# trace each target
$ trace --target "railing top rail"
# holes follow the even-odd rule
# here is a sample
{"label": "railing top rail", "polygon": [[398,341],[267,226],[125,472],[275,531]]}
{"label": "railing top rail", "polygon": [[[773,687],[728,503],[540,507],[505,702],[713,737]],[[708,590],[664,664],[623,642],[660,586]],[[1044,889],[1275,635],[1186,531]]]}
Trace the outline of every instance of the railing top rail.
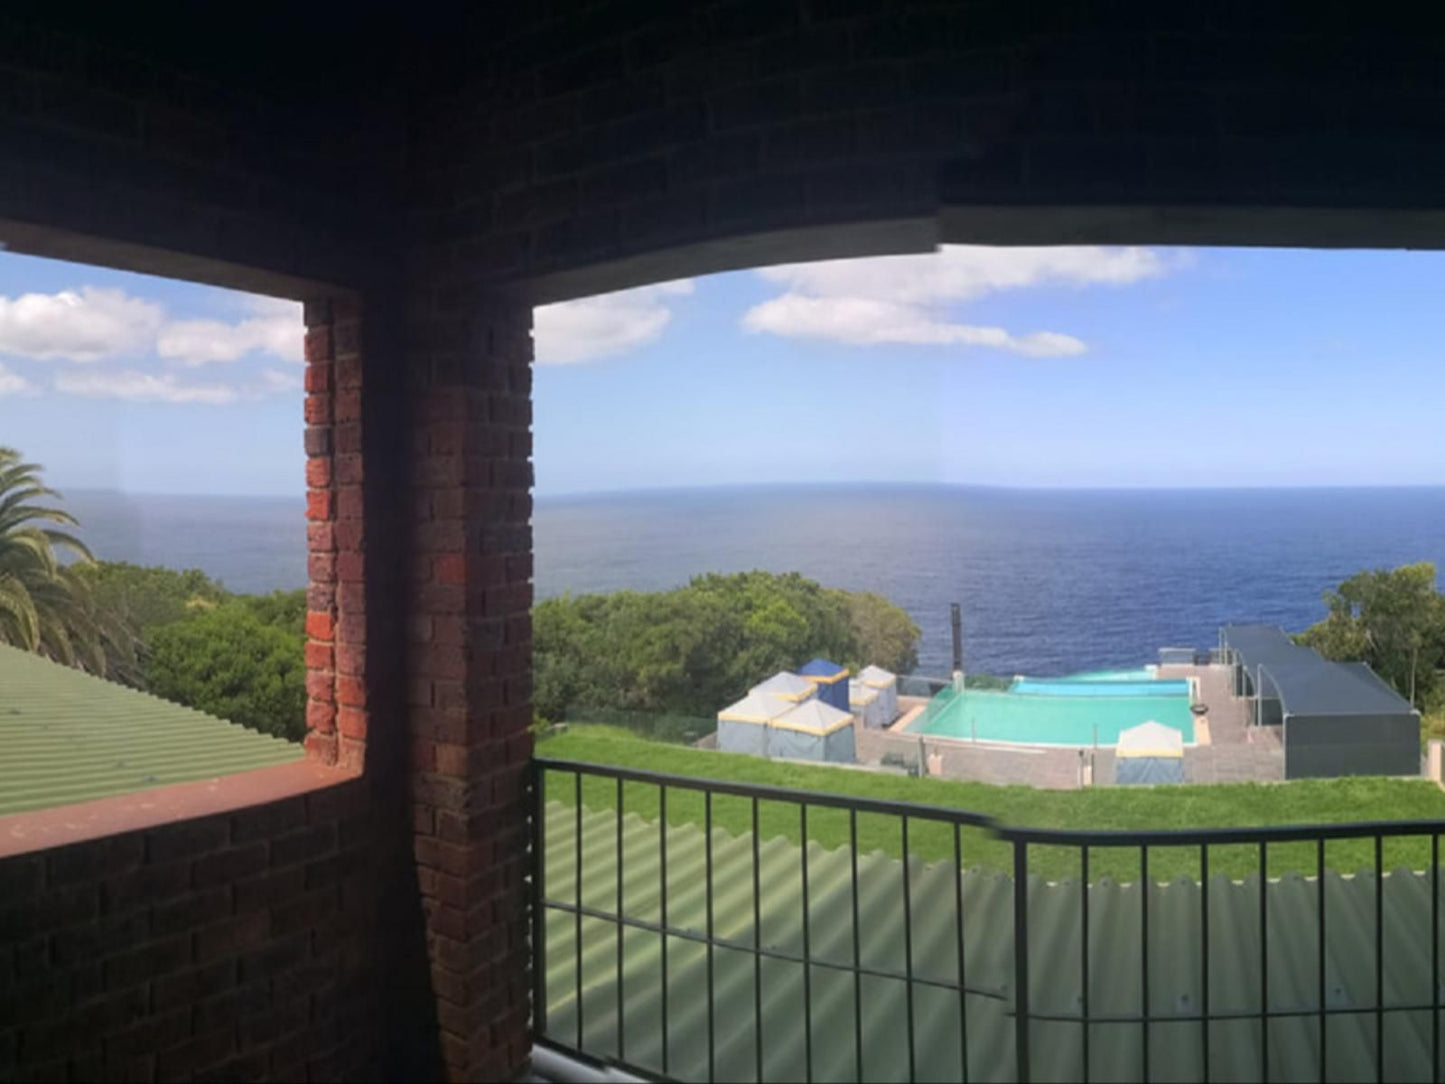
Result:
{"label": "railing top rail", "polygon": [[998,826],[991,816],[966,810],[928,804],[892,801],[803,789],[677,775],[649,770],[539,757],[533,760],[538,769],[584,774],[625,781],[710,792],[716,794],[806,804],[812,807],[852,810],[908,817],[997,830]]}
{"label": "railing top rail", "polygon": [[1004,825],[988,814],[931,804],[893,801],[802,789],[687,776],[649,770],[537,756],[533,763],[539,771],[556,771],[747,798],[800,803],[819,808],[833,808],[908,817],[986,829],[1003,841],[1046,846],[1092,847],[1187,846],[1302,842],[1322,839],[1381,838],[1445,835],[1445,820],[1372,821],[1150,830],[1100,830],[1066,829]]}

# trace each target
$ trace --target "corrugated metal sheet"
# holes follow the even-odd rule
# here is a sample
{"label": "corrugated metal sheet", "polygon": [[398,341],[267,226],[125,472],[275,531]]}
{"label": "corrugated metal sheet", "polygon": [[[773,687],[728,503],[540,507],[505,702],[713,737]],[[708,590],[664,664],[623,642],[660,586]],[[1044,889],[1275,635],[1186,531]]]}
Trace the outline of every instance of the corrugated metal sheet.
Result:
{"label": "corrugated metal sheet", "polygon": [[[906,868],[912,915],[912,965],[915,978],[956,983],[958,955],[956,893],[962,887],[967,986],[966,1021],[955,992],[913,982],[915,1076],[920,1080],[960,1080],[964,1025],[970,1080],[1014,1080],[1012,881],[1009,877],[914,861]],[[807,1004],[810,999],[813,1080],[908,1080],[908,987],[902,979],[864,976],[860,981],[864,1065],[855,1063],[854,976],[815,961],[806,998],[801,962],[763,959],[760,988],[763,1080],[805,1079]],[[713,949],[715,1062],[708,1073],[708,954],[703,944],[673,936],[668,943],[668,1076],[689,1080],[758,1080],[754,955],[733,947]],[[1166,1017],[1199,1015],[1203,994],[1199,885],[1185,878],[1148,891],[1149,995],[1149,1076],[1156,1081],[1202,1079],[1203,1031],[1200,1022],[1167,1022]],[[1269,1009],[1301,1013],[1269,1024],[1268,1065],[1270,1080],[1319,1080],[1317,881],[1292,875],[1266,885]],[[634,928],[624,934],[625,1049],[617,1046],[618,927],[601,918],[582,918],[583,1050],[662,1072],[662,991],[660,936]],[[1328,1080],[1375,1079],[1375,876],[1326,874],[1326,1001],[1329,1007],[1366,1011],[1331,1017],[1326,1025]],[[1094,1017],[1139,1014],[1143,984],[1140,886],[1101,880],[1089,887],[1089,1012]],[[1209,884],[1209,1004],[1213,1015],[1258,1012],[1261,1002],[1260,881],[1216,878]],[[1029,907],[1031,994],[1034,1014],[1077,1014],[1081,1007],[1082,911],[1079,883],[1031,881]],[[1399,870],[1383,878],[1385,1007],[1431,1002],[1431,884],[1428,875]],[[858,930],[864,966],[904,973],[904,866],[875,853],[859,858]],[[848,966],[853,961],[852,879],[848,852],[810,847],[808,860],[810,958]],[[793,955],[803,953],[802,860],[797,846],[777,838],[760,843],[760,944]],[[716,937],[749,948],[755,937],[751,838],[714,834],[714,928]],[[685,825],[667,830],[668,926],[702,935],[707,931],[705,849],[700,829]],[[547,911],[547,1036],[570,1046],[577,1042],[576,920],[566,911]],[[659,826],[630,815],[624,819],[624,911],[637,921],[659,922]],[[583,905],[615,913],[617,894],[616,815],[587,812],[583,821]],[[1260,1080],[1264,1047],[1258,1020],[1214,1020],[1208,1029],[1211,1080]],[[1430,1079],[1431,1031],[1429,1010],[1385,1013],[1385,1080]],[[1093,1080],[1140,1080],[1145,1076],[1141,1025],[1094,1023],[1089,1027],[1089,1064]],[[1030,1040],[1033,1080],[1081,1080],[1083,1026],[1034,1019]],[[552,803],[546,816],[546,896],[571,903],[576,889],[574,810]]]}
{"label": "corrugated metal sheet", "polygon": [[74,803],[168,784],[218,776],[297,760],[304,754],[300,745],[271,737],[8,647],[0,646],[0,814]]}

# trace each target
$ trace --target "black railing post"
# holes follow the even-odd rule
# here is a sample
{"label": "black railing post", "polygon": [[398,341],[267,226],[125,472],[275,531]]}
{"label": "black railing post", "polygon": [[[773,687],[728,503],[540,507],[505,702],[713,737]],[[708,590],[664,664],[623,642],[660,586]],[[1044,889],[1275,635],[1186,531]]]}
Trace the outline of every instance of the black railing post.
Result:
{"label": "black railing post", "polygon": [[661,1028],[661,1062],[663,1075],[667,1075],[669,1068],[669,985],[668,962],[668,911],[667,904],[668,882],[667,851],[667,827],[668,817],[666,784],[659,784],[659,883],[660,945],[660,965],[662,993],[660,1018]]}
{"label": "black railing post", "polygon": [[1210,997],[1209,966],[1210,962],[1209,943],[1210,916],[1209,909],[1209,886],[1210,878],[1208,844],[1203,842],[1200,846],[1200,921],[1201,937],[1200,941],[1201,965],[1201,1040],[1203,1080],[1208,1084],[1211,1078],[1210,1067]]}
{"label": "black railing post", "polygon": [[961,1063],[961,1084],[969,1084],[968,1045],[968,1024],[966,982],[966,950],[965,943],[962,846],[960,825],[954,824],[953,829],[953,847],[954,851],[953,874],[955,893],[957,951],[957,971],[959,994],[959,1032]]}
{"label": "black railing post", "polygon": [[1018,839],[1013,841],[1014,855],[1014,955],[1016,1075],[1020,1084],[1027,1084],[1031,1079],[1029,1025],[1030,1021],[1028,951],[1028,857],[1026,840]]}
{"label": "black railing post", "polygon": [[1088,899],[1090,875],[1089,866],[1089,848],[1087,844],[1081,847],[1080,859],[1081,951],[1081,1074],[1084,1084],[1089,1084],[1091,1077],[1090,1063],[1089,984],[1089,903]]}
{"label": "black railing post", "polygon": [[807,802],[799,802],[802,906],[802,969],[804,1000],[804,1023],[805,1079],[810,1084],[813,1080],[813,1052],[811,982],[810,895],[808,857],[808,833]]}
{"label": "black railing post", "polygon": [[1384,1084],[1384,1043],[1383,916],[1383,837],[1378,832],[1375,837],[1375,958],[1376,974],[1375,978],[1376,1056],[1376,1077],[1380,1084]]}
{"label": "black railing post", "polygon": [[545,870],[545,771],[534,764],[530,773],[531,825],[531,881],[529,897],[532,943],[532,1032],[534,1041],[546,1034],[546,914],[544,904],[545,895],[543,882]]}
{"label": "black railing post", "polygon": [[1268,966],[1269,947],[1268,930],[1268,898],[1267,843],[1261,839],[1258,846],[1259,888],[1258,910],[1259,914],[1261,1037],[1261,1081],[1267,1084],[1270,1078],[1270,1034]]}
{"label": "black railing post", "polygon": [[617,925],[616,965],[617,975],[617,1039],[618,1061],[625,1061],[625,948],[624,821],[624,782],[620,777],[616,782],[616,891]]}
{"label": "black railing post", "polygon": [[1318,925],[1317,930],[1318,973],[1317,978],[1318,1019],[1319,1031],[1319,1081],[1326,1082],[1328,1065],[1327,991],[1326,878],[1326,848],[1324,839],[1317,842],[1317,860],[1316,864]]}
{"label": "black railing post", "polygon": [[1141,1056],[1143,1071],[1142,1078],[1146,1083],[1151,1079],[1150,1068],[1150,999],[1149,938],[1149,906],[1150,884],[1148,845],[1140,847],[1140,867],[1139,880],[1141,907],[1140,935],[1141,939]]}
{"label": "black railing post", "polygon": [[901,817],[902,881],[904,916],[905,990],[909,1080],[916,1081],[915,1018],[913,968],[912,912],[911,883],[909,860],[909,820],[906,814]]}
{"label": "black railing post", "polygon": [[1439,917],[1440,906],[1439,895],[1439,833],[1431,832],[1431,939],[1432,943],[1431,960],[1431,1020],[1432,1082],[1440,1081],[1440,1042],[1439,993],[1440,988]]}
{"label": "black railing post", "polygon": [[575,860],[575,875],[574,884],[575,906],[574,926],[576,1015],[576,1049],[584,1049],[584,1009],[583,962],[583,797],[582,771],[578,770],[574,776],[575,825],[574,830]]}
{"label": "black railing post", "polygon": [[[670,1073],[670,1004],[669,943],[675,939],[704,948],[708,956],[708,1061],[713,1073],[732,1051],[731,1033],[717,1030],[715,1020],[732,1008],[714,1000],[717,990],[714,958],[717,945],[754,954],[752,995],[757,1041],[754,1070],[760,1079],[763,1075],[762,1012],[762,960],[769,959],[802,968],[804,1072],[809,1079],[815,1075],[812,1023],[812,971],[816,967],[831,975],[852,971],[855,1057],[858,1076],[864,1076],[862,979],[865,975],[904,985],[905,1000],[914,1002],[914,983],[958,997],[957,1038],[960,1050],[960,1076],[968,1077],[970,1048],[968,998],[985,998],[1006,1012],[1009,1001],[1013,1002],[1017,1080],[1031,1081],[1031,1027],[1035,1018],[1048,1022],[1072,1022],[1082,1025],[1082,1064],[1071,1067],[1074,1075],[1087,1079],[1090,1074],[1090,1037],[1094,1027],[1112,1039],[1111,1025],[1140,1025],[1144,1059],[1139,1075],[1146,1080],[1151,1071],[1152,1024],[1196,1021],[1200,1026],[1202,1079],[1211,1080],[1211,1026],[1215,1017],[1210,992],[1211,951],[1210,847],[1249,845],[1256,849],[1260,881],[1254,907],[1259,928],[1259,971],[1249,975],[1258,985],[1259,1007],[1252,1013],[1246,1006],[1221,1005],[1219,1019],[1261,1022],[1261,1080],[1272,1071],[1270,1028],[1275,1017],[1317,1019],[1320,1075],[1327,1071],[1329,1017],[1345,1013],[1362,1022],[1374,1018],[1373,1044],[1376,1078],[1383,1078],[1386,1070],[1384,1023],[1391,1012],[1431,1012],[1429,1035],[1418,1035],[1420,1048],[1428,1042],[1432,1064],[1431,1079],[1440,1079],[1441,963],[1440,959],[1439,840],[1445,829],[1443,820],[1315,824],[1207,829],[1123,831],[1085,831],[1004,826],[984,815],[941,806],[879,800],[840,794],[747,784],[735,781],[694,779],[637,769],[537,758],[528,776],[526,797],[530,817],[528,914],[533,1034],[541,1041],[559,1041],[557,1036],[548,1035],[547,917],[555,912],[565,917],[575,942],[569,955],[564,945],[562,958],[551,961],[575,981],[575,1028],[567,1026],[568,1038],[580,1052],[587,1048],[584,1008],[591,1010],[595,1044],[599,1010],[605,1017],[605,997],[614,977],[606,975],[608,946],[596,945],[601,974],[593,974],[593,1006],[584,1006],[584,987],[588,969],[582,950],[587,919],[597,931],[608,921],[618,926],[616,989],[619,1004],[616,1061],[624,1067],[651,1073],[651,1066],[627,1066],[627,1056],[637,1057],[636,1020],[632,1036],[624,1035],[627,965],[625,931],[631,927],[643,937],[658,936],[662,955],[661,985],[662,1075]],[[1029,846],[1078,847],[1081,891],[1077,906],[1081,932],[1080,958],[1081,984],[1080,1011],[1034,1011],[1031,1003]],[[1091,918],[1098,919],[1089,897],[1091,859],[1097,848],[1138,847],[1141,901],[1140,1012],[1098,1015],[1089,990],[1090,972],[1098,969],[1088,942]],[[1155,907],[1148,897],[1152,888],[1150,847],[1198,846],[1199,881],[1197,950],[1200,967],[1200,1004],[1197,1016],[1184,1010],[1153,1012],[1150,996],[1151,917]],[[965,884],[962,878],[961,828],[983,829],[991,838],[1013,848],[1014,971],[1012,994],[1005,980],[977,990],[967,987],[965,964]],[[1428,836],[1432,883],[1429,887],[1431,951],[1429,965],[1431,995],[1428,1001],[1397,998],[1393,1005],[1386,1005],[1384,937],[1384,846],[1387,839]],[[1374,998],[1359,997],[1355,1006],[1330,1007],[1327,961],[1332,923],[1327,919],[1327,842],[1350,840],[1374,845]],[[1319,928],[1311,932],[1317,940],[1316,1004],[1286,1005],[1275,1011],[1270,990],[1270,942],[1278,939],[1278,931],[1270,931],[1269,847],[1275,844],[1313,844]],[[905,960],[902,967],[866,964],[862,958],[858,814],[898,817],[902,852]],[[912,928],[915,901],[909,859],[917,820],[951,826],[953,832],[954,900],[958,957],[956,981],[920,973],[914,965],[914,949],[924,944]],[[848,812],[849,883],[846,887],[853,912],[851,961],[837,958],[830,951],[817,958],[811,926],[812,896],[820,885],[814,883],[808,851],[810,805]],[[759,803],[763,800],[798,804],[800,853],[797,857],[803,897],[801,954],[791,947],[768,945],[762,934],[762,899],[771,875],[761,869]],[[719,795],[739,796],[749,801],[751,817],[753,931],[750,944],[719,933],[726,925],[721,911],[717,911],[716,880],[724,871],[713,848],[714,798]],[[706,930],[669,925],[668,819],[669,789],[701,795],[705,844],[703,854],[707,916]],[[627,872],[641,876],[636,855],[626,856],[625,782],[658,787],[658,854],[659,922],[627,913]],[[603,900],[589,905],[584,893],[586,850],[582,840],[587,824],[582,804],[586,789],[604,778],[615,783],[617,870],[594,869],[594,881],[601,880]],[[558,806],[574,835],[567,859],[574,863],[574,883],[553,899],[547,879],[547,791],[558,784],[545,776],[571,774],[571,810]],[[934,1043],[932,1012],[929,1033],[915,1032],[922,1018],[913,1018],[920,1006],[909,1004],[909,1048],[914,1057],[920,1044]],[[942,931],[930,922],[929,949],[946,947],[934,944],[933,935]],[[1413,1046],[1394,1055],[1398,1061],[1417,1054]],[[923,1069],[920,1062],[909,1066],[910,1078]],[[606,897],[615,893],[615,912]],[[601,1055],[611,1061],[613,1047]],[[795,1013],[788,1026],[797,1029]],[[597,834],[605,840],[607,828]]]}
{"label": "black railing post", "polygon": [[752,894],[753,914],[755,1067],[756,1080],[761,1084],[764,1077],[764,1063],[761,952],[762,947],[761,930],[761,895],[759,839],[760,832],[758,799],[754,796],[751,801]]}

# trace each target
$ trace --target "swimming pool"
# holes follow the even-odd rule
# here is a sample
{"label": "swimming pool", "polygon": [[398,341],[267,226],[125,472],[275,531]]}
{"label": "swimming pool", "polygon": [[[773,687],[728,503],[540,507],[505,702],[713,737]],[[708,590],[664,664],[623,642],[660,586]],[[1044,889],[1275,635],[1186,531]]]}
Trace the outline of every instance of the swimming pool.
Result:
{"label": "swimming pool", "polygon": [[1189,696],[1190,684],[1186,679],[1155,680],[1134,680],[1118,679],[1096,680],[1017,678],[1007,691],[1016,695],[1102,697],[1135,696]]}
{"label": "swimming pool", "polygon": [[1153,666],[1146,666],[1129,669],[1093,671],[1073,674],[1057,679],[1046,679],[1076,682],[1130,682],[1155,680],[1157,668]]}
{"label": "swimming pool", "polygon": [[1194,722],[1186,683],[1184,692],[1164,695],[1033,695],[971,689],[959,694],[947,688],[934,697],[924,712],[907,727],[907,731],[966,740],[1066,746],[1116,745],[1121,731],[1151,720],[1179,730],[1186,745],[1194,742]]}

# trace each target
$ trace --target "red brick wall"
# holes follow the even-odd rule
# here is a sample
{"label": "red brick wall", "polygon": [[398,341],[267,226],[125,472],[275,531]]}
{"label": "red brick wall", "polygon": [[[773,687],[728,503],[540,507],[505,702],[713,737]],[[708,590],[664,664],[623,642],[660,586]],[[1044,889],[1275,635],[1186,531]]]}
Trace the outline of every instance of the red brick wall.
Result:
{"label": "red brick wall", "polygon": [[373,935],[368,840],[371,828],[361,782],[354,781],[274,803],[0,860],[0,1080],[332,1079],[369,1075],[377,1057],[376,986],[367,939]]}
{"label": "red brick wall", "polygon": [[531,750],[531,383],[531,308],[516,298],[490,297],[475,305],[438,300],[416,305],[411,340],[424,343],[409,360],[412,417],[410,619],[407,623],[414,849],[446,1073],[453,1079],[505,1079],[520,1071],[528,1052],[525,773]]}
{"label": "red brick wall", "polygon": [[313,300],[306,305],[305,430],[309,591],[306,632],[308,754],[325,763],[358,770],[363,766],[368,725],[366,608],[367,536],[362,413],[362,329],[360,303],[344,296]]}
{"label": "red brick wall", "polygon": [[[250,841],[203,821],[2,864],[0,1075],[90,1074],[96,1057],[169,1076],[230,1066],[240,1076],[359,1076],[400,1063],[426,1077],[428,1045],[451,1077],[506,1076],[522,1064],[526,1041],[523,776],[530,749],[530,300],[774,259],[859,252],[837,225],[882,222],[876,245],[973,238],[956,207],[1063,205],[1440,208],[1445,165],[1437,35],[1418,12],[1397,24],[1347,17],[1339,4],[1292,12],[1182,4],[867,3],[856,0],[614,4],[472,5],[412,21],[308,8],[200,29],[192,12],[137,13],[61,28],[70,10],[0,22],[0,238],[14,248],[325,300],[307,306],[307,471],[310,569],[308,750],[319,760],[366,768],[369,829],[334,829],[336,853],[298,859],[281,833],[312,832],[329,848],[332,829],[295,821]],[[1028,212],[987,239],[1098,240],[1100,219]],[[1148,216],[1133,239],[1160,240],[1197,221],[1196,240],[1259,241],[1262,218],[1211,228],[1207,213]],[[175,1005],[169,979],[212,955],[235,985]],[[307,1016],[268,1038],[244,973]],[[274,903],[247,894],[258,873],[220,868],[260,860],[284,864]],[[346,888],[353,841],[378,877],[374,892]],[[1392,243],[1445,243],[1439,224],[1415,217]],[[386,999],[375,1029],[347,1019],[356,995]],[[206,912],[180,928],[185,902],[206,891],[235,929]],[[1340,243],[1318,220],[1295,217],[1298,238]],[[119,885],[157,877],[152,895],[125,900]],[[221,998],[234,996],[234,1031],[216,1025]],[[366,306],[336,300],[338,285],[357,290]],[[817,227],[805,240],[776,238],[797,227]],[[36,980],[43,961],[60,981]]]}

